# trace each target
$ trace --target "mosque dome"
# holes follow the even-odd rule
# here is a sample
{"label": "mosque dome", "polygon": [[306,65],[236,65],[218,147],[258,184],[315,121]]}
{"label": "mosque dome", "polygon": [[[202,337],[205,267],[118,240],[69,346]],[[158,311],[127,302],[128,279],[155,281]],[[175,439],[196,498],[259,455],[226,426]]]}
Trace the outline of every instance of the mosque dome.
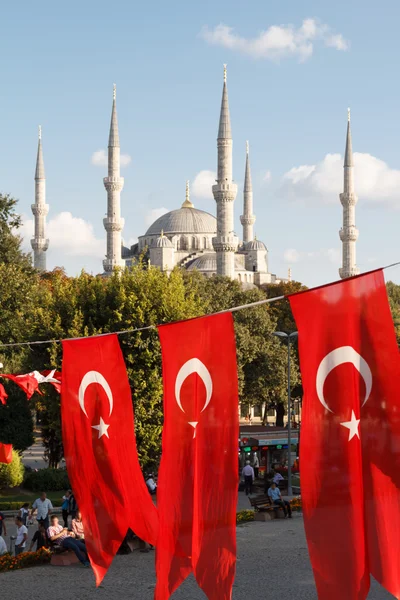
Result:
{"label": "mosque dome", "polygon": [[267,251],[267,249],[265,245],[262,241],[255,239],[246,244],[245,249],[247,251],[256,250],[260,250]]}
{"label": "mosque dome", "polygon": [[[217,272],[217,261],[215,253],[207,253],[197,258],[192,262],[191,262],[187,268],[187,270],[192,270],[196,269],[205,272]],[[235,255],[235,270],[242,271],[244,267],[239,257]]]}
{"label": "mosque dome", "polygon": [[161,248],[173,248],[173,244],[164,234],[162,229],[160,237],[157,238],[156,243],[156,247]]}
{"label": "mosque dome", "polygon": [[207,233],[208,234],[216,234],[217,226],[216,218],[212,215],[199,209],[183,207],[165,214],[160,217],[150,226],[145,235],[147,236],[154,235],[160,235],[162,230],[169,235],[173,235],[182,233],[199,234]]}
{"label": "mosque dome", "polygon": [[174,210],[165,214],[158,218],[148,229],[145,236],[160,235],[162,231],[169,235],[182,234],[216,234],[217,228],[217,221],[215,217],[209,213],[195,208],[190,200],[189,183],[187,180],[186,185],[186,197],[180,209]]}

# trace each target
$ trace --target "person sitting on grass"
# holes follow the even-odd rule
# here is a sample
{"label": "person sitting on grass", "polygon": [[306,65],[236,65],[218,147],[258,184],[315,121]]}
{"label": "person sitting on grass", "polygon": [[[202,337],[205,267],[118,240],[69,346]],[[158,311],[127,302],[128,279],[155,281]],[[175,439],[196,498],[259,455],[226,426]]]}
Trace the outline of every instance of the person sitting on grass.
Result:
{"label": "person sitting on grass", "polygon": [[30,552],[31,552],[35,542],[36,542],[36,551],[39,551],[42,547],[47,548],[49,544],[48,545],[48,540],[47,536],[46,529],[43,523],[40,522],[38,525],[38,528],[34,535],[30,544],[29,551]]}
{"label": "person sitting on grass", "polygon": [[292,519],[292,513],[290,504],[287,500],[282,500],[281,493],[275,482],[272,482],[270,487],[268,491],[268,495],[273,505],[282,507],[284,512],[285,517],[287,516]]}
{"label": "person sitting on grass", "polygon": [[51,542],[64,548],[73,551],[81,563],[86,567],[90,566],[89,560],[84,542],[74,539],[74,533],[69,531],[61,525],[59,523],[57,516],[53,515],[51,517],[51,525],[46,532]]}
{"label": "person sitting on grass", "polygon": [[82,520],[82,516],[80,510],[78,510],[76,514],[76,518],[72,520],[72,530],[75,535],[75,538],[79,540],[84,540],[84,529]]}

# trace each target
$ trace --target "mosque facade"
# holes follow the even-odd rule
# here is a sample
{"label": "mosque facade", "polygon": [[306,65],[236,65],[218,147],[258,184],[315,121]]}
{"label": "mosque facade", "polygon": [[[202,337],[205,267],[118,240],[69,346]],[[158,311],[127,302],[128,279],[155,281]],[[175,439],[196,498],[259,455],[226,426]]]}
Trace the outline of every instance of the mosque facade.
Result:
{"label": "mosque facade", "polygon": [[[116,101],[116,89],[114,85],[111,121],[108,145],[108,172],[103,181],[107,194],[107,213],[103,223],[106,233],[106,248],[103,263],[104,275],[110,275],[114,269],[132,266],[145,254],[149,256],[150,264],[168,273],[176,267],[198,271],[208,277],[221,274],[249,286],[288,281],[269,272],[268,247],[254,236],[255,215],[253,211],[253,193],[248,142],[246,146],[245,175],[243,193],[243,213],[240,218],[242,229],[242,240],[234,232],[234,205],[237,195],[237,185],[233,179],[232,158],[232,133],[228,97],[226,66],[224,66],[224,76],[217,142],[217,178],[212,190],[216,205],[216,216],[195,207],[190,197],[189,182],[186,182],[185,199],[180,207],[161,216],[138,238],[138,242],[129,248],[123,245],[122,238],[124,220],[121,216],[121,194],[125,180],[120,174],[120,145]],[[359,233],[355,226],[355,206],[357,199],[354,190],[352,149],[349,113],[344,166],[344,190],[340,197],[343,208],[343,226],[340,232],[343,250],[342,266],[339,272],[342,279],[358,274],[355,258],[355,244]],[[35,181],[35,202],[32,206],[35,222],[34,238],[30,241],[34,252],[34,267],[46,271],[46,253],[50,241],[46,237],[46,218],[49,208],[46,203],[44,166],[41,135],[40,129],[39,136]]]}

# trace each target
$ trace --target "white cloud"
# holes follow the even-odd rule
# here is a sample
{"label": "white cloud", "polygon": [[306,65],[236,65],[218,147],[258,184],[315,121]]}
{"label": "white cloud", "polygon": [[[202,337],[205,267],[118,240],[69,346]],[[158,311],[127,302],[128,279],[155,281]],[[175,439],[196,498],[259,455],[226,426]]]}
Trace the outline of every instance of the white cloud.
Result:
{"label": "white cloud", "polygon": [[[91,160],[91,164],[95,166],[107,167],[108,163],[108,154],[106,150],[102,149],[95,151],[92,155]],[[121,167],[127,166],[132,160],[130,155],[126,154],[120,154],[120,163]]]}
{"label": "white cloud", "polygon": [[191,188],[191,192],[194,197],[200,198],[204,198],[208,199],[213,197],[212,192],[212,187],[216,182],[216,172],[209,170],[202,170],[197,174],[192,183]]}
{"label": "white cloud", "polygon": [[[88,222],[81,218],[75,217],[69,212],[61,212],[48,221],[46,229],[46,236],[50,241],[49,249],[48,253],[52,251],[61,251],[63,256],[74,256],[102,258],[105,252],[105,243],[104,239],[96,238],[92,225]],[[24,223],[19,232],[24,239],[24,248],[31,250],[30,241],[34,232],[34,219],[28,219]]]}
{"label": "white cloud", "polygon": [[207,26],[202,27],[199,36],[211,45],[219,46],[245,54],[257,59],[277,60],[294,56],[303,62],[312,56],[315,42],[320,42],[327,46],[343,51],[348,49],[349,45],[342,35],[333,33],[328,25],[324,24],[313,18],[303,19],[301,26],[296,28],[293,24],[281,25],[273,25],[252,38],[245,38],[236,33],[234,28],[222,23],[211,29]]}
{"label": "white cloud", "polygon": [[146,213],[145,218],[145,224],[149,226],[160,217],[165,214],[169,212],[169,209],[168,209],[164,207],[160,207],[162,208],[158,208],[152,209]]}
{"label": "white cloud", "polygon": [[[327,154],[322,161],[315,165],[303,165],[294,167],[284,174],[280,193],[289,199],[303,201],[317,200],[326,203],[337,203],[339,199],[339,193],[343,191],[343,157],[339,154]],[[366,153],[354,153],[354,171],[355,191],[362,202],[386,204],[396,208],[400,208],[400,170],[392,169],[382,160]]]}
{"label": "white cloud", "polygon": [[296,263],[298,262],[300,258],[300,254],[296,249],[290,248],[284,252],[284,258],[285,262],[290,263]]}
{"label": "white cloud", "polygon": [[268,170],[264,173],[263,180],[265,182],[270,182],[272,177],[271,171],[269,170]]}
{"label": "white cloud", "polygon": [[322,258],[330,262],[335,265],[339,265],[340,261],[340,252],[339,248],[326,248],[320,249],[316,251],[299,251],[293,248],[288,248],[284,253],[284,262],[291,264],[307,261],[313,261],[318,260]]}

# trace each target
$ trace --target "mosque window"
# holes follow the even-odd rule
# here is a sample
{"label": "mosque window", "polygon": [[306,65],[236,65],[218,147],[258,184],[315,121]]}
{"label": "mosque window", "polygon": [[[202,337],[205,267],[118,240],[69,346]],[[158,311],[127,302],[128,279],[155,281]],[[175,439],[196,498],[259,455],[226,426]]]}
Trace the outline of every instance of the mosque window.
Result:
{"label": "mosque window", "polygon": [[203,248],[206,249],[207,249],[208,245],[207,241],[208,243],[208,241],[206,237],[204,237],[203,240]]}

